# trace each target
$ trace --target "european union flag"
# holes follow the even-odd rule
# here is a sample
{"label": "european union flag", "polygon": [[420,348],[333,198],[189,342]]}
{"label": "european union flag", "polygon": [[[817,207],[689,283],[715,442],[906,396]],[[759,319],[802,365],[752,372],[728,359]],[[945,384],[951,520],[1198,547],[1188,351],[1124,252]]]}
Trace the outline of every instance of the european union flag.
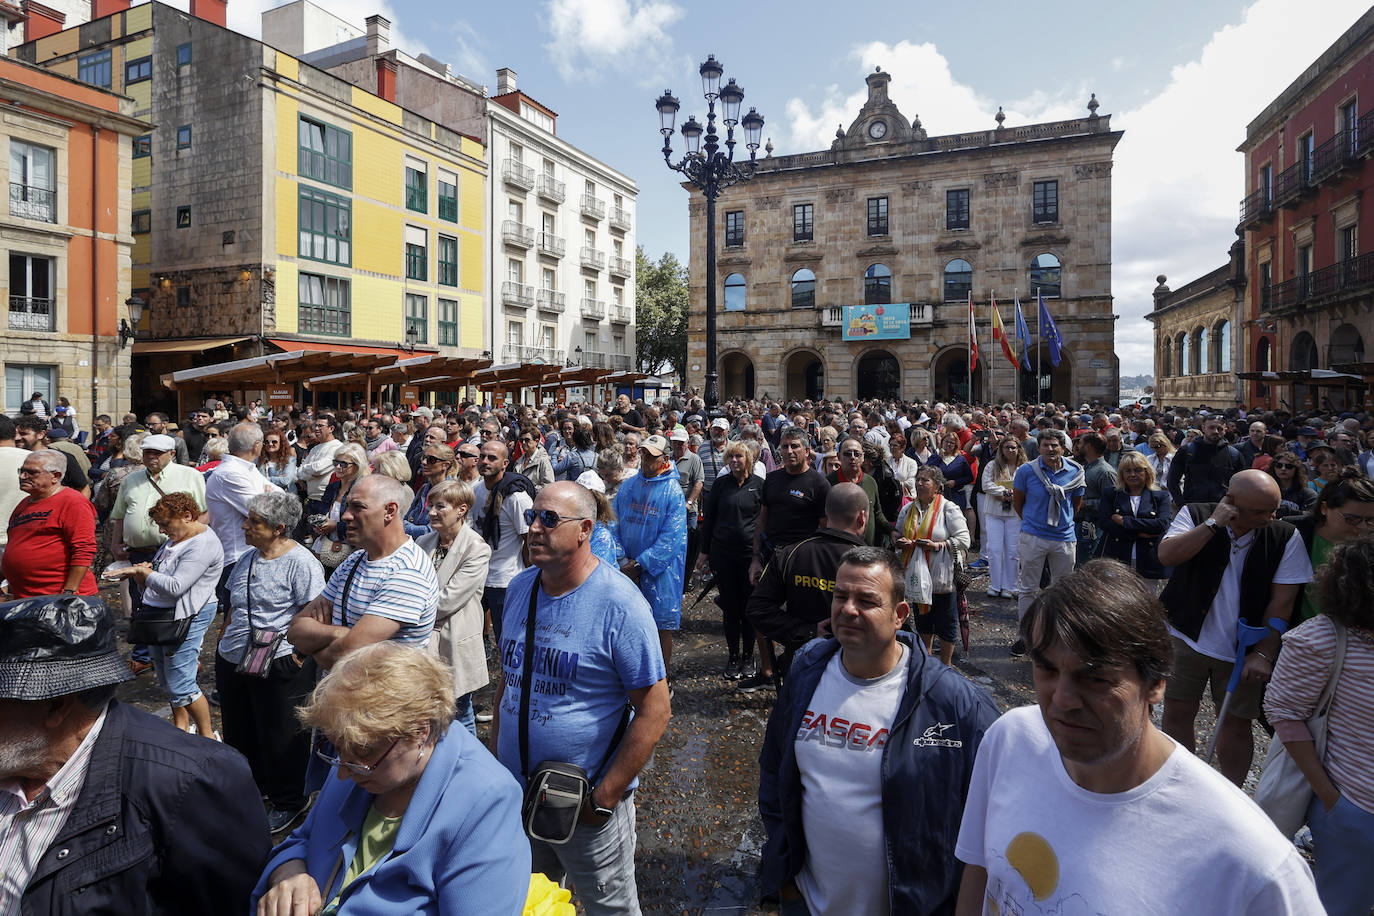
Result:
{"label": "european union flag", "polygon": [[1050,359],[1053,366],[1057,367],[1061,361],[1061,350],[1063,342],[1058,329],[1048,311],[1042,296],[1037,293],[1037,297],[1039,305],[1039,327],[1041,336],[1047,345]]}
{"label": "european union flag", "polygon": [[1021,345],[1021,367],[1028,372],[1034,371],[1029,360],[1029,355],[1031,347],[1031,337],[1019,301],[1019,296],[1015,301],[1015,333]]}

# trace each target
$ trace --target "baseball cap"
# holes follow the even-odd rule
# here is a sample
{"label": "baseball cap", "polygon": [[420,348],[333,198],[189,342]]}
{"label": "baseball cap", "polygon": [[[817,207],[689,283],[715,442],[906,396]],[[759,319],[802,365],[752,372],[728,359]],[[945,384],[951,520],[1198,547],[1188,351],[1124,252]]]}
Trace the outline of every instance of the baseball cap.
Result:
{"label": "baseball cap", "polygon": [[63,439],[70,438],[70,433],[64,427],[53,427],[48,430],[48,436],[50,440]]}
{"label": "baseball cap", "polygon": [[664,437],[657,435],[646,437],[640,445],[640,449],[648,451],[657,456],[661,456],[668,450],[669,446],[667,441]]}
{"label": "baseball cap", "polygon": [[687,442],[689,438],[687,431],[683,428],[675,428],[669,437],[672,442]]}
{"label": "baseball cap", "polygon": [[717,428],[729,431],[730,427],[729,421],[724,418],[717,418],[711,422],[711,428]]}
{"label": "baseball cap", "polygon": [[432,409],[426,406],[421,406],[414,411],[415,415],[423,416],[428,419],[432,419],[434,415]]}
{"label": "baseball cap", "polygon": [[146,436],[141,443],[141,449],[144,451],[152,450],[162,452],[175,451],[175,440],[170,436],[159,434]]}

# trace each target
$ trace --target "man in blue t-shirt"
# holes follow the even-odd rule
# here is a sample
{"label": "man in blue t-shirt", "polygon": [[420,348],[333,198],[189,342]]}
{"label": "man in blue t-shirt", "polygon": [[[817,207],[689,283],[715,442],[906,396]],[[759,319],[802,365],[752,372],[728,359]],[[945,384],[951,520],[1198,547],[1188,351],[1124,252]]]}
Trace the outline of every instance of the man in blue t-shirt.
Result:
{"label": "man in blue t-shirt", "polygon": [[[1084,467],[1066,457],[1071,444],[1068,436],[1063,430],[1049,429],[1043,432],[1039,441],[1039,458],[1020,465],[1013,479],[1013,507],[1022,520],[1018,548],[1020,567],[1018,594],[1018,620],[1023,617],[1040,588],[1042,569],[1048,564],[1051,582],[1069,574],[1074,570],[1076,537],[1074,515],[1081,505],[1085,489]],[[1018,638],[1011,649],[1011,655],[1025,655],[1025,642]]]}
{"label": "man in blue t-shirt", "polygon": [[[531,840],[533,868],[557,881],[567,874],[588,912],[639,914],[634,868],[635,839],[633,794],[638,775],[663,734],[671,714],[665,667],[654,619],[638,588],[613,566],[599,560],[589,549],[597,508],[589,490],[566,480],[547,485],[528,511],[528,551],[531,564],[508,584],[500,646],[504,683],[498,690],[491,742],[498,758],[524,786],[527,775],[545,761],[572,763],[584,768],[593,787],[570,842],[559,846]],[[528,757],[522,761],[519,739],[527,625],[532,590],[537,588],[528,709]],[[628,704],[634,711],[615,750],[610,751]]]}

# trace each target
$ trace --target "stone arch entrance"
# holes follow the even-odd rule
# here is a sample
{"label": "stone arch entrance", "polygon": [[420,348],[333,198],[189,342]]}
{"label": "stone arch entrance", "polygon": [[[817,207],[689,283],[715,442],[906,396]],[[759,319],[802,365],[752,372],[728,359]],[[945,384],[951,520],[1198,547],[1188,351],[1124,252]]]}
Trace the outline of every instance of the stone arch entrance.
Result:
{"label": "stone arch entrance", "polygon": [[[1072,356],[1068,350],[1061,348],[1061,363],[1056,368],[1050,360],[1048,346],[1042,346],[1039,351],[1040,386],[1037,394],[1037,352],[1034,347],[1026,354],[1033,371],[1019,370],[1017,394],[1021,401],[1033,403],[1043,403],[1047,402],[1066,403],[1073,400]],[[1183,363],[1179,362],[1176,374],[1184,374]],[[1187,357],[1180,356],[1181,361]]]}
{"label": "stone arch entrance", "polygon": [[789,355],[784,362],[784,396],[786,400],[821,399],[824,391],[825,365],[820,356],[813,351],[807,350],[799,350]]}
{"label": "stone arch entrance", "polygon": [[[1314,338],[1308,331],[1302,331],[1293,338],[1289,352],[1289,369],[1295,371],[1304,371],[1320,367],[1320,357],[1318,348]],[[1294,383],[1293,388],[1294,403],[1288,407],[1295,411],[1309,411],[1316,408],[1319,392],[1311,386]]]}
{"label": "stone arch entrance", "polygon": [[899,399],[901,395],[901,365],[897,358],[887,350],[878,349],[867,352],[856,363],[855,391],[858,399]]}
{"label": "stone arch entrance", "polygon": [[744,353],[736,351],[722,355],[720,366],[720,395],[722,399],[740,398],[751,399],[755,396],[755,371],[753,363]]}
{"label": "stone arch entrance", "polygon": [[985,388],[985,363],[982,353],[973,374],[972,387],[970,392],[968,366],[969,352],[967,346],[952,346],[941,351],[932,362],[931,375],[931,394],[936,400],[972,403],[984,401]]}

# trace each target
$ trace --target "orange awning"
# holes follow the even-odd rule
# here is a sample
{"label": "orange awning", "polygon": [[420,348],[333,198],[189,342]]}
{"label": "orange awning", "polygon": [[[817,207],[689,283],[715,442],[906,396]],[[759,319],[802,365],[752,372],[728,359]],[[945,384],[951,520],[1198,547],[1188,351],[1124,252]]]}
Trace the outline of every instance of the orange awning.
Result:
{"label": "orange awning", "polygon": [[[278,338],[268,338],[267,342],[285,351],[300,351],[346,353],[389,355],[404,359],[416,355],[401,347],[387,347],[359,345],[341,342],[327,342],[307,341]],[[419,355],[425,355],[422,350]]]}

